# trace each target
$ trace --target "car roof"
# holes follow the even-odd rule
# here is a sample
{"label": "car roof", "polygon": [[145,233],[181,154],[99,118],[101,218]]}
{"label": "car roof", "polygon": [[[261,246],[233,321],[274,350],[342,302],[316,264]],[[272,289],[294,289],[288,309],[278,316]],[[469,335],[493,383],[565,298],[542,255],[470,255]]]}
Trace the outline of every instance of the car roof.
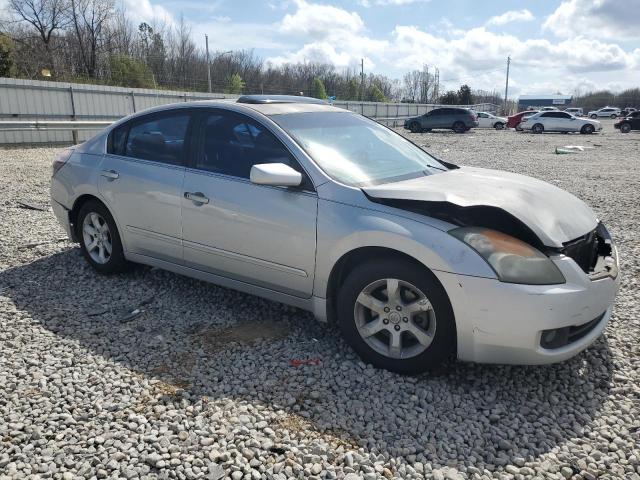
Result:
{"label": "car roof", "polygon": [[239,103],[232,100],[221,99],[219,100],[205,100],[189,102],[181,102],[166,104],[139,111],[120,120],[112,125],[113,127],[137,117],[153,113],[188,108],[200,108],[204,107],[217,108],[221,108],[242,113],[248,113],[248,111],[255,111],[267,116],[295,113],[330,112],[355,114],[353,112],[324,103],[320,104],[314,103],[295,103],[291,102],[275,103]]}

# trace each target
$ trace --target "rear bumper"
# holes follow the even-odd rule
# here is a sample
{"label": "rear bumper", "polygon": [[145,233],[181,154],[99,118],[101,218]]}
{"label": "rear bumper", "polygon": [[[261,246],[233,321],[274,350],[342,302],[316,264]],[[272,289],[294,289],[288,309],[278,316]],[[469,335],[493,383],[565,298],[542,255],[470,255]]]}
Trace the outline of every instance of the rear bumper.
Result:
{"label": "rear bumper", "polygon": [[75,240],[70,223],[69,210],[64,206],[52,198],[51,199],[51,204],[53,212],[59,223],[62,226],[70,240],[75,241]]}
{"label": "rear bumper", "polygon": [[[615,278],[607,277],[592,281],[569,257],[561,256],[554,260],[567,280],[565,284],[544,286],[508,284],[496,280],[439,272],[435,272],[449,294],[456,320],[458,344],[458,356],[460,360],[488,363],[521,364],[535,365],[559,362],[572,357],[588,347],[602,334],[610,318],[619,283],[619,275]],[[572,327],[571,332],[579,332],[567,343],[555,348],[545,348],[541,347],[543,331]]]}

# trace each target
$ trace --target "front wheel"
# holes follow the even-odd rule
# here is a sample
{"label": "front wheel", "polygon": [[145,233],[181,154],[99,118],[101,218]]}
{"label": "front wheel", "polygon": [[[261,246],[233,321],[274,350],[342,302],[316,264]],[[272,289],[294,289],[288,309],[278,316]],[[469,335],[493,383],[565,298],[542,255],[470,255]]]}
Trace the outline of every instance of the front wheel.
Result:
{"label": "front wheel", "polygon": [[623,123],[620,127],[621,134],[622,133],[629,133],[631,130],[631,125],[628,123]]}
{"label": "front wheel", "polygon": [[417,121],[410,124],[410,131],[413,133],[419,133],[423,130],[422,129]]}
{"label": "front wheel", "polygon": [[617,118],[617,115],[616,114],[612,114],[611,113],[610,118],[613,119]]}
{"label": "front wheel", "polygon": [[597,117],[597,115],[595,114],[593,114],[589,117],[592,119],[596,119]]}
{"label": "front wheel", "polygon": [[594,129],[593,125],[588,124],[583,126],[580,132],[582,134],[591,134],[593,133],[595,129]]}
{"label": "front wheel", "polygon": [[455,122],[452,127],[455,133],[465,133],[467,130],[465,124],[462,122]]}
{"label": "front wheel", "polygon": [[107,208],[98,201],[89,201],[82,206],[78,214],[77,229],[77,234],[83,256],[96,271],[103,274],[111,274],[125,271],[127,266],[119,233],[114,220]]}
{"label": "front wheel", "polygon": [[420,373],[438,366],[455,353],[455,323],[452,309],[447,295],[437,279],[430,271],[407,261],[390,259],[363,264],[349,274],[338,294],[338,322],[344,338],[363,360],[377,367],[404,374]]}
{"label": "front wheel", "polygon": [[497,130],[501,130],[505,128],[505,127],[504,123],[500,122],[496,122],[494,125],[494,128]]}
{"label": "front wheel", "polygon": [[536,123],[532,128],[532,132],[536,134],[540,134],[544,132],[544,127],[542,124]]}

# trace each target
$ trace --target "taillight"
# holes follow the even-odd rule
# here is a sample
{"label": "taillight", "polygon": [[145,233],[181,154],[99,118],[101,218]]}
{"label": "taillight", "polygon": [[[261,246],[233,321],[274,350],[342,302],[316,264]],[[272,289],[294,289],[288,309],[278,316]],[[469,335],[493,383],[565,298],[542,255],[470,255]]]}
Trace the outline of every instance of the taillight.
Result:
{"label": "taillight", "polygon": [[63,167],[70,157],[73,152],[73,149],[65,149],[57,155],[54,159],[52,163],[52,177]]}

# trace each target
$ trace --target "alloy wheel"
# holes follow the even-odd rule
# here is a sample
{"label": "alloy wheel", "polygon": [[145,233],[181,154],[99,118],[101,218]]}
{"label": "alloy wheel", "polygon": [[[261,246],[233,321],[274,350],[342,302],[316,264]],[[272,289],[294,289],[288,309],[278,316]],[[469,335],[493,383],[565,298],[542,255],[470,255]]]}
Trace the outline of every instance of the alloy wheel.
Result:
{"label": "alloy wheel", "polygon": [[84,217],[82,231],[84,245],[92,260],[99,264],[104,264],[108,263],[111,257],[113,247],[112,243],[112,239],[108,224],[102,216],[95,212],[91,212]]}
{"label": "alloy wheel", "polygon": [[373,349],[380,354],[390,358],[403,359],[414,357],[425,351],[431,344],[434,338],[436,330],[436,316],[430,301],[422,291],[412,284],[402,280],[391,278],[376,280],[365,287],[358,296],[354,308],[354,316],[358,332],[363,340]]}

